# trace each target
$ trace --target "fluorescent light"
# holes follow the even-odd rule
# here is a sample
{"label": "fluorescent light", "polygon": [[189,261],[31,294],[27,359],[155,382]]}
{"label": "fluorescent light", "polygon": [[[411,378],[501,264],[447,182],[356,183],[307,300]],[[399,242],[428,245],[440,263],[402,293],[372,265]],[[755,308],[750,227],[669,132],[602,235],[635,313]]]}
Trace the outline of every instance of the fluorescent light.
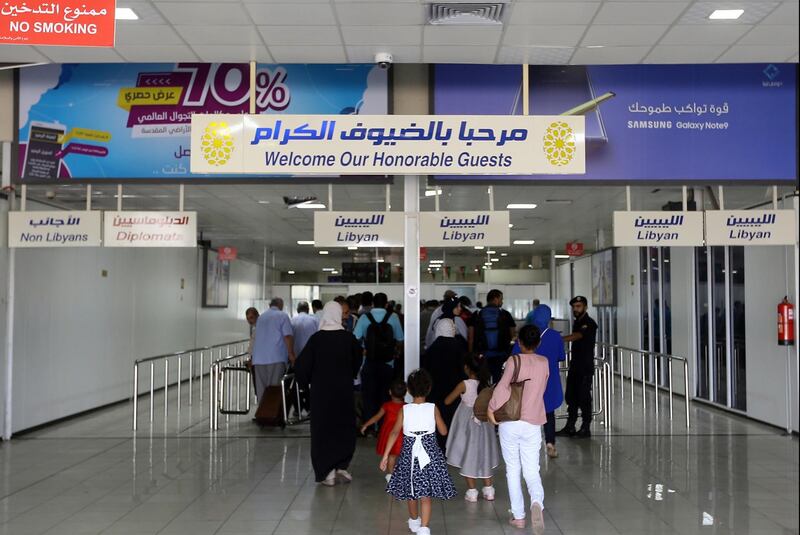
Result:
{"label": "fluorescent light", "polygon": [[384,263],[385,261],[385,259],[383,258],[380,258],[376,259],[376,262],[379,263]]}
{"label": "fluorescent light", "polygon": [[138,16],[131,8],[117,7],[115,13],[115,20],[138,20],[139,18]]}
{"label": "fluorescent light", "polygon": [[515,245],[531,245],[535,244],[535,240],[514,240],[513,243]]}
{"label": "fluorescent light", "polygon": [[431,197],[435,196],[440,195],[442,194],[442,190],[439,188],[432,190],[426,190],[425,193],[425,197]]}
{"label": "fluorescent light", "polygon": [[298,240],[296,243],[299,245],[313,245],[316,243],[312,240]]}
{"label": "fluorescent light", "polygon": [[537,204],[529,203],[512,203],[507,205],[507,209],[535,209],[537,206]]}
{"label": "fluorescent light", "polygon": [[494,250],[489,250],[488,249],[487,254],[496,254],[496,251]]}
{"label": "fluorescent light", "polygon": [[532,264],[528,264],[528,268],[530,269],[534,269],[533,268]]}
{"label": "fluorescent light", "polygon": [[429,264],[443,264],[444,260],[435,260],[431,259],[433,260],[429,260]]}
{"label": "fluorescent light", "polygon": [[604,45],[589,45],[585,48],[593,49],[597,49],[604,48]]}
{"label": "fluorescent light", "polygon": [[490,262],[499,262],[500,260],[501,259],[494,258],[490,260],[492,261]]}
{"label": "fluorescent light", "polygon": [[288,273],[286,274],[292,275],[296,274],[294,270],[290,270],[286,272]]}
{"label": "fluorescent light", "polygon": [[328,255],[329,253],[329,251],[325,250],[320,250],[319,253],[321,255]]}
{"label": "fluorescent light", "polygon": [[331,272],[332,275],[336,275],[340,273],[339,272],[335,270]]}
{"label": "fluorescent light", "polygon": [[322,271],[325,272],[332,272],[337,270],[335,268],[331,268],[325,267],[327,268],[322,268]]}
{"label": "fluorescent light", "polygon": [[486,247],[482,246],[474,246],[474,249],[477,250],[482,250]]}
{"label": "fluorescent light", "polygon": [[508,226],[508,228],[513,228],[514,226],[514,225],[510,223]]}
{"label": "fluorescent light", "polygon": [[258,204],[262,204],[267,205],[265,204],[270,204],[270,201],[266,200],[257,200]]}
{"label": "fluorescent light", "polygon": [[735,20],[741,17],[744,12],[744,9],[718,9],[709,14],[709,19],[714,20]]}
{"label": "fluorescent light", "polygon": [[326,207],[324,204],[320,203],[315,203],[310,202],[306,203],[303,203],[296,205],[296,208],[303,209],[325,209]]}
{"label": "fluorescent light", "polygon": [[503,257],[507,257],[508,255],[508,253],[501,253],[501,255],[499,256]]}
{"label": "fluorescent light", "polygon": [[569,259],[570,257],[570,255],[562,254],[558,254],[554,255],[554,258],[559,259]]}
{"label": "fluorescent light", "polygon": [[348,246],[347,249],[350,250],[358,250],[358,246]]}

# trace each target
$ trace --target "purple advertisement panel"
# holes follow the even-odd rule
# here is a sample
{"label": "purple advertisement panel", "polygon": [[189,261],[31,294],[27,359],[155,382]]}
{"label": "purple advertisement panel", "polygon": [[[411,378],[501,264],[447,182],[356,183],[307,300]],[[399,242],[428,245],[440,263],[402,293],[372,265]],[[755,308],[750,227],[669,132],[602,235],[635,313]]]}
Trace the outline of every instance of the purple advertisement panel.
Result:
{"label": "purple advertisement panel", "polygon": [[[530,67],[530,114],[539,115],[582,114],[586,116],[587,140],[586,174],[573,176],[485,177],[479,179],[512,179],[610,181],[674,181],[678,182],[745,181],[787,182],[797,180],[796,64],[721,64],[713,65],[541,66]],[[522,114],[520,66],[492,65],[439,65],[434,68],[433,112],[437,114]],[[468,177],[442,176],[437,178],[462,180]]]}

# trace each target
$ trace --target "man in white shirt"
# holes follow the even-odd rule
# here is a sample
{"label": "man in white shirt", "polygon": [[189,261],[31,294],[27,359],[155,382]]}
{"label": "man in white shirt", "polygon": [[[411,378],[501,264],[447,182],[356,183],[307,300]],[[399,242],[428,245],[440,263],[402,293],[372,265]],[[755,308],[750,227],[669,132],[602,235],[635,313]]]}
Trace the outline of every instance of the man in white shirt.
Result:
{"label": "man in white shirt", "polygon": [[294,340],[294,349],[295,355],[299,356],[311,336],[319,330],[319,326],[318,319],[314,316],[309,314],[309,304],[306,302],[301,302],[297,308],[297,314],[292,318],[291,322]]}

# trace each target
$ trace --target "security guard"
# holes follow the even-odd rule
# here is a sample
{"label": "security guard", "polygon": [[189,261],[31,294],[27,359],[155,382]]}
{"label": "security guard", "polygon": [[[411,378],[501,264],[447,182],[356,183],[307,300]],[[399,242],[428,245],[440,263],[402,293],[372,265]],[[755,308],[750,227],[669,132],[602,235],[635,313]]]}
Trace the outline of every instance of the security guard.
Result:
{"label": "security guard", "polygon": [[[571,356],[568,373],[565,398],[568,405],[568,418],[566,426],[557,435],[581,438],[587,438],[591,436],[590,427],[592,416],[592,390],[594,370],[594,358],[596,335],[598,327],[595,321],[588,315],[587,308],[588,304],[586,298],[582,296],[575,296],[570,302],[574,319],[572,334],[563,337],[564,342],[571,342]],[[577,432],[575,427],[578,417],[579,407],[581,412],[582,422],[581,429]]]}

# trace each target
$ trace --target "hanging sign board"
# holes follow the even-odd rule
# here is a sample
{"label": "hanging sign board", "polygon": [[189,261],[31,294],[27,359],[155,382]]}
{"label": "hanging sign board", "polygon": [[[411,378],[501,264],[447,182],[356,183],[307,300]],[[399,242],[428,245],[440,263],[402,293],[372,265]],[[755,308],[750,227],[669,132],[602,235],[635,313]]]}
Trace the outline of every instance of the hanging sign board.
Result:
{"label": "hanging sign board", "polygon": [[109,247],[196,247],[197,241],[197,217],[196,212],[168,212],[164,211],[150,212],[124,211],[106,211],[104,215],[104,246]]}
{"label": "hanging sign board", "polygon": [[584,116],[458,116],[343,115],[218,115],[194,114],[192,118],[191,173],[234,174],[333,174],[352,175],[425,174],[474,175],[479,174],[583,174],[585,170]]}
{"label": "hanging sign board", "polygon": [[236,247],[227,246],[223,246],[218,249],[218,260],[223,261],[232,261],[237,259],[238,251]]}
{"label": "hanging sign board", "polygon": [[568,242],[565,247],[566,254],[570,256],[582,256],[584,253],[584,244],[580,242]]}
{"label": "hanging sign board", "polygon": [[711,210],[705,212],[706,224],[706,245],[794,245],[796,241],[796,232],[794,211],[789,210]]}
{"label": "hanging sign board", "polygon": [[350,212],[316,211],[314,215],[314,241],[316,247],[339,247],[356,246],[379,247],[402,247],[404,243],[404,216],[402,212]]}
{"label": "hanging sign board", "polygon": [[59,0],[55,2],[42,2],[27,0],[6,0],[0,10],[0,46],[8,44],[27,45],[45,45],[99,47],[114,47],[115,29],[115,0]]}
{"label": "hanging sign board", "polygon": [[703,216],[701,212],[625,211],[615,211],[614,216],[614,246],[703,246]]}
{"label": "hanging sign board", "polygon": [[468,212],[420,212],[420,219],[419,232],[420,245],[428,247],[472,247],[477,245],[486,246],[510,246],[509,211],[470,211]]}
{"label": "hanging sign board", "polygon": [[13,211],[8,213],[9,219],[9,248],[70,247],[96,247],[101,245],[101,213],[97,211]]}

